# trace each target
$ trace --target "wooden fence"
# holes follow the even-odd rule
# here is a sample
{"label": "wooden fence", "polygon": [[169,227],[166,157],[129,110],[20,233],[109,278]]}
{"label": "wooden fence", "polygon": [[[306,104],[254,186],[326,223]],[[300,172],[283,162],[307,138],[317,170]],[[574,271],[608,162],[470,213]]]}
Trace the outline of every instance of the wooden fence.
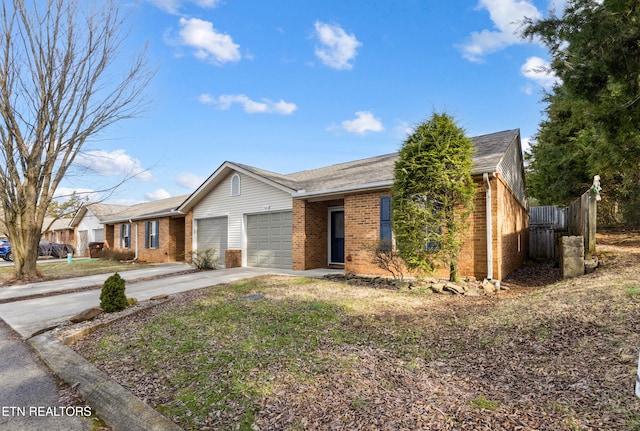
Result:
{"label": "wooden fence", "polygon": [[562,209],[555,206],[544,206],[540,207],[531,207],[529,211],[530,212],[529,225],[529,257],[533,259],[556,259],[556,246],[558,236],[567,231],[567,226],[566,209]]}
{"label": "wooden fence", "polygon": [[585,259],[592,259],[592,254],[595,253],[596,234],[597,205],[599,189],[595,185],[577,199],[567,208],[560,208],[553,206],[531,207],[529,211],[530,215],[529,224],[529,257],[533,259],[556,259],[558,238],[564,235],[583,236],[585,244]]}

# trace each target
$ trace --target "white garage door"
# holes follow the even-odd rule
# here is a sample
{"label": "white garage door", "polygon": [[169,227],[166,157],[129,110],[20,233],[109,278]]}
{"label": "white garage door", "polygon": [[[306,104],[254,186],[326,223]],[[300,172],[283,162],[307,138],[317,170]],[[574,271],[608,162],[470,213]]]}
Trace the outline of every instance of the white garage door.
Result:
{"label": "white garage door", "polygon": [[291,269],[292,265],[292,212],[288,211],[254,215],[247,216],[247,262],[248,266],[259,267],[284,268]]}
{"label": "white garage door", "polygon": [[224,266],[225,262],[225,255],[227,247],[227,239],[228,235],[227,222],[227,217],[218,217],[214,218],[196,219],[197,236],[197,251],[203,251],[209,249],[215,249],[216,251],[215,256],[220,259],[219,264],[220,266]]}

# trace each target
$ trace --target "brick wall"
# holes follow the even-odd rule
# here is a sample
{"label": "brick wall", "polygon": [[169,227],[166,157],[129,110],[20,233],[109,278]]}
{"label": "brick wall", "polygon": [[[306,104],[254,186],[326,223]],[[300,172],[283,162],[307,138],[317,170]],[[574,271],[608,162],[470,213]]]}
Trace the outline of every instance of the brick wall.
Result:
{"label": "brick wall", "polygon": [[227,249],[225,255],[225,268],[234,268],[242,266],[242,250],[233,250]]}
{"label": "brick wall", "polygon": [[170,244],[169,255],[170,261],[185,261],[185,217],[179,217],[170,219]]}
{"label": "brick wall", "polygon": [[328,261],[328,212],[330,207],[336,207],[343,206],[343,200],[340,199],[320,202],[310,202],[298,199],[293,201],[293,219],[292,223],[293,231],[292,243],[293,253],[293,257],[292,268],[298,270],[302,270],[327,267]]}
{"label": "brick wall", "polygon": [[499,205],[500,211],[496,209],[494,226],[495,225],[495,233],[494,237],[499,245],[494,257],[494,278],[501,279],[517,268],[523,263],[527,256],[528,250],[528,221],[529,217],[528,210],[519,203],[514,194],[510,191],[502,178],[498,177],[495,181],[496,184],[495,189],[497,193],[496,205]]}
{"label": "brick wall", "polygon": [[[350,273],[377,275],[390,275],[373,262],[375,245],[380,235],[380,197],[389,195],[389,191],[374,192],[349,195],[342,200],[336,200],[324,202],[306,202],[302,200],[293,200],[293,268],[298,270],[325,267],[328,261],[328,209],[333,206],[344,206],[345,216],[345,272]],[[526,256],[528,248],[528,212],[517,200],[500,177],[490,177],[492,193],[492,231],[493,279],[501,279],[522,264]],[[487,274],[486,186],[481,177],[475,177],[477,192],[474,199],[475,211],[469,218],[469,227],[460,254],[458,269],[460,277],[471,276],[484,280]],[[443,268],[434,275],[448,279],[449,268]]]}
{"label": "brick wall", "polygon": [[186,262],[191,263],[192,259],[192,247],[193,243],[192,239],[193,233],[193,210],[190,210],[186,215],[184,219],[184,258]]}
{"label": "brick wall", "polygon": [[[155,219],[158,220],[159,234],[159,241],[158,248],[145,248],[145,221],[140,221],[132,223],[132,237],[137,235],[138,255],[138,260],[146,262],[153,262],[160,263],[170,261],[170,253],[172,242],[170,231],[170,218]],[[136,243],[132,240],[131,248],[135,250]]]}
{"label": "brick wall", "polygon": [[115,251],[124,251],[135,253],[137,244],[137,252],[138,260],[145,262],[152,262],[157,263],[178,261],[183,260],[184,240],[184,218],[165,218],[149,220],[148,221],[158,220],[159,236],[159,243],[158,248],[145,248],[145,221],[138,221],[131,223],[131,239],[129,248],[124,248],[120,246],[120,235],[122,223],[117,224],[110,226],[106,226],[105,237],[106,246]]}
{"label": "brick wall", "polygon": [[382,192],[365,193],[346,196],[344,200],[345,218],[345,272],[361,274],[389,274],[372,263],[375,246],[380,237],[380,197],[389,195],[389,191],[380,191]]}

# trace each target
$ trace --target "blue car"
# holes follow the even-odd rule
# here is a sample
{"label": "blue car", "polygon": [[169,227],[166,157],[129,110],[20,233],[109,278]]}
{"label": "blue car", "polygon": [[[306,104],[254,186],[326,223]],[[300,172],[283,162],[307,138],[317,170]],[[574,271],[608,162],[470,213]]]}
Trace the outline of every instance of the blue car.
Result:
{"label": "blue car", "polygon": [[13,261],[12,253],[11,252],[11,247],[9,241],[5,240],[1,240],[3,241],[0,241],[0,258],[4,259],[6,261]]}

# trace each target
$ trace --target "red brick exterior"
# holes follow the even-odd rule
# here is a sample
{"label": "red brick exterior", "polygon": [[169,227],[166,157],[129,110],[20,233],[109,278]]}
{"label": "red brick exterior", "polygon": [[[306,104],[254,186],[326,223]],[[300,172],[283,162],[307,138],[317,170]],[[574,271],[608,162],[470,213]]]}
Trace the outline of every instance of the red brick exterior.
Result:
{"label": "red brick exterior", "polygon": [[184,260],[188,263],[192,263],[192,248],[193,240],[192,242],[193,232],[193,210],[190,210],[186,215],[184,219]]}
{"label": "red brick exterior", "polygon": [[[183,261],[185,260],[185,218],[181,217],[175,218],[164,217],[163,218],[137,221],[131,222],[131,233],[130,248],[121,247],[120,242],[120,238],[121,226],[125,223],[120,223],[113,225],[107,225],[107,230],[105,233],[105,245],[111,249],[117,251],[121,251],[136,252],[136,244],[137,246],[137,257],[139,261],[157,263]],[[159,240],[158,248],[145,247],[145,222],[158,220]]]}
{"label": "red brick exterior", "polygon": [[292,265],[293,269],[301,269],[323,268],[328,266],[328,244],[329,238],[328,227],[329,223],[328,220],[329,208],[343,206],[343,200],[339,199],[317,202],[311,202],[293,199],[292,248],[293,252]]}
{"label": "red brick exterior", "polygon": [[[380,236],[380,196],[389,196],[389,190],[346,195],[344,199],[318,202],[311,202],[300,200],[293,200],[293,269],[299,270],[328,267],[328,208],[343,205],[345,216],[345,272],[350,273],[378,275],[390,275],[373,263],[373,251]],[[500,178],[496,176],[490,179],[492,195],[492,229],[493,279],[500,280],[523,263],[528,249],[528,210],[522,206]],[[486,187],[481,177],[475,177],[478,190],[474,200],[475,210],[469,219],[469,228],[464,245],[461,250],[458,269],[460,276],[473,276],[479,279],[487,278]],[[448,278],[448,268],[444,268],[435,275]]]}
{"label": "red brick exterior", "polygon": [[225,268],[234,268],[242,266],[242,250],[231,250],[227,249],[225,255]]}

